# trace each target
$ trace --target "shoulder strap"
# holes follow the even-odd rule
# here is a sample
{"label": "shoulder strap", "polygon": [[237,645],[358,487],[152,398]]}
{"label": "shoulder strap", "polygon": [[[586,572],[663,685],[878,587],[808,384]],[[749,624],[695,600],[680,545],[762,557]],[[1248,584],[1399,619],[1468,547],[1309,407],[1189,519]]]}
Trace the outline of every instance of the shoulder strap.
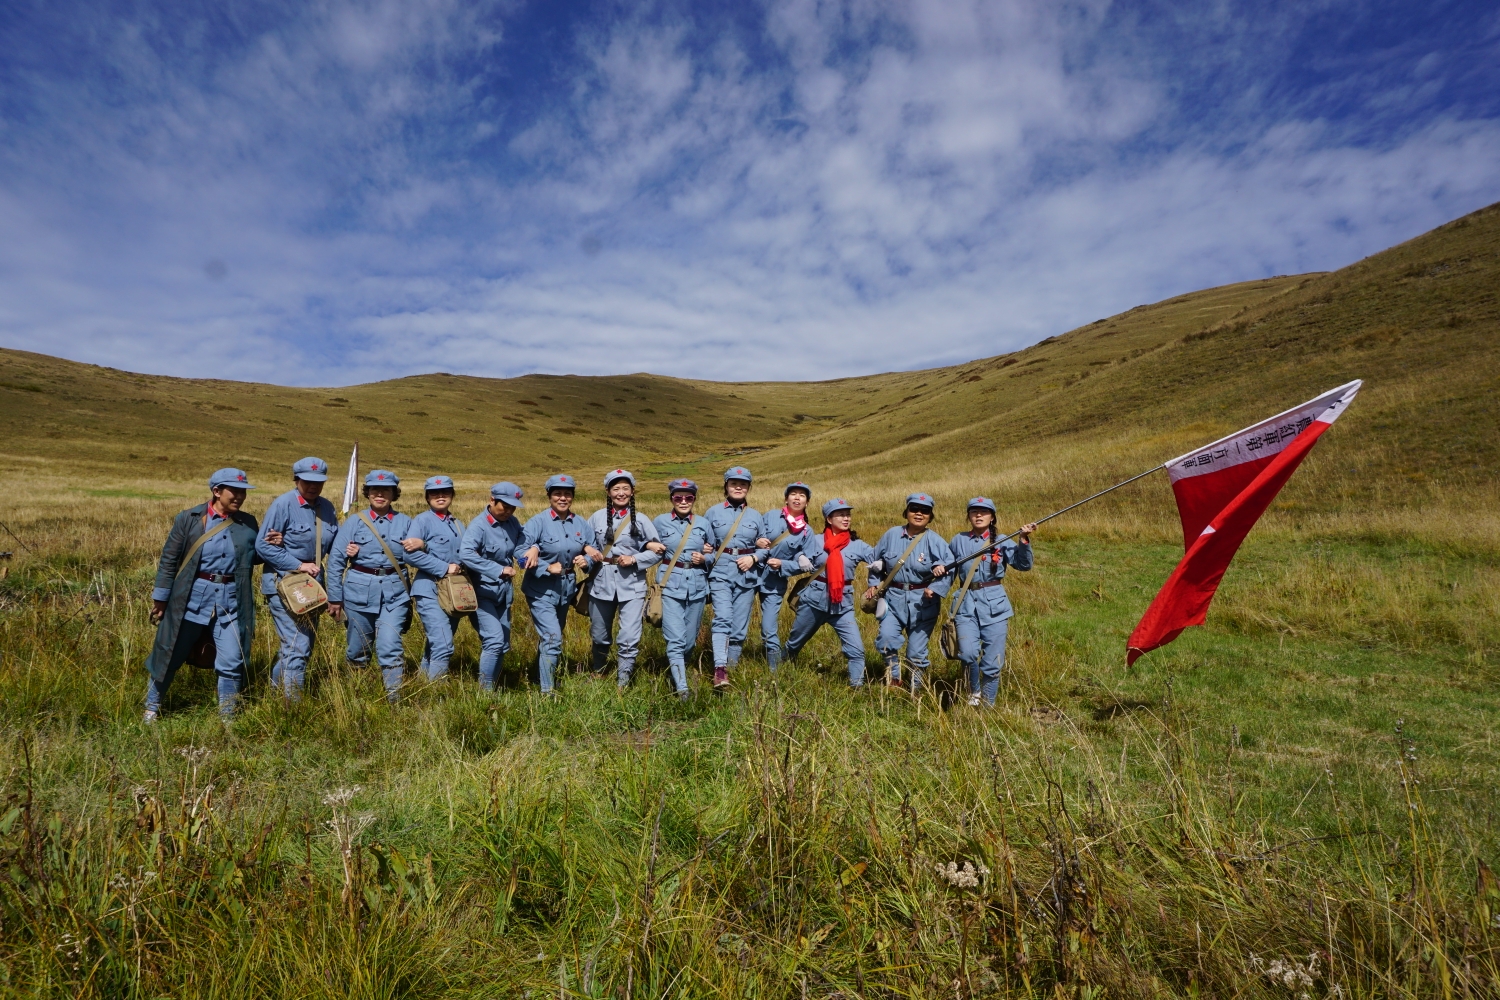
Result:
{"label": "shoulder strap", "polygon": [[360,511],[357,515],[369,528],[396,572],[404,587],[409,591],[410,587],[402,568],[384,538],[380,534],[366,511]]}
{"label": "shoulder strap", "polygon": [[922,538],[922,533],[914,536],[897,562],[886,576],[877,589],[877,595],[883,595],[893,582],[895,577]]}
{"label": "shoulder strap", "polygon": [[740,512],[739,516],[736,518],[724,539],[715,551],[714,556],[715,567],[717,567],[718,560],[729,543],[735,535],[738,527],[746,513],[749,509],[747,504]]}
{"label": "shoulder strap", "polygon": [[[623,535],[617,526],[614,539],[604,548],[601,554],[601,563],[607,560],[614,544],[618,542]],[[612,513],[606,507],[606,529],[608,529],[613,518]],[[632,530],[636,524],[628,513],[623,523],[627,523]]]}
{"label": "shoulder strap", "polygon": [[950,603],[950,616],[961,606],[967,591],[978,568],[983,559],[974,559],[964,579],[960,589]]}
{"label": "shoulder strap", "polygon": [[[237,523],[232,519],[226,519],[225,523],[204,534],[192,544],[184,554],[175,575],[180,576],[191,562],[192,558],[207,541],[228,528],[232,524]],[[204,519],[206,525],[207,516],[205,512]]]}
{"label": "shoulder strap", "polygon": [[664,589],[684,550],[686,545],[696,526],[691,514],[686,529],[682,532],[682,537],[664,576],[659,585]]}

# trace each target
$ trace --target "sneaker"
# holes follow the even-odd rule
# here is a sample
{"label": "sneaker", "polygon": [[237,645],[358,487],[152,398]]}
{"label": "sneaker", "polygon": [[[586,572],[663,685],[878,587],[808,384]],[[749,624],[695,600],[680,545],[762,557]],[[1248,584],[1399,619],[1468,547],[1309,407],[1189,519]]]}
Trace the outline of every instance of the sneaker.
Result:
{"label": "sneaker", "polygon": [[144,713],[142,723],[148,725],[154,724],[159,720],[159,713],[157,710],[147,709]]}
{"label": "sneaker", "polygon": [[676,691],[676,696],[679,701],[685,703],[689,701],[691,696],[690,691],[686,690]]}
{"label": "sneaker", "polygon": [[979,708],[981,704],[981,695],[978,693],[973,693],[969,696],[967,704],[970,708]]}
{"label": "sneaker", "polygon": [[728,671],[726,667],[716,667],[714,672],[713,687],[717,690],[722,690],[728,688],[730,683],[728,675]]}

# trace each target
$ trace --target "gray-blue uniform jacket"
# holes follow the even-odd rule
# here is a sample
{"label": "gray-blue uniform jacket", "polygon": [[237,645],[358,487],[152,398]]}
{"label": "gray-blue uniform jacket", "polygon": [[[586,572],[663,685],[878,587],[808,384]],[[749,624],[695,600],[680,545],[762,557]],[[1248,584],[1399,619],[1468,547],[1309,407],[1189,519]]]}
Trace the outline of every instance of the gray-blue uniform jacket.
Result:
{"label": "gray-blue uniform jacket", "polygon": [[[615,540],[609,551],[610,562],[601,567],[591,586],[590,595],[601,600],[622,601],[644,597],[646,593],[646,571],[664,558],[645,548],[646,543],[659,541],[654,524],[647,516],[639,513],[634,517],[642,538],[637,542],[632,532],[628,514],[623,516],[615,515],[609,507],[593,513],[588,522],[595,533],[594,546],[603,554],[606,544],[607,516],[615,523]],[[621,555],[634,556],[635,564],[631,567],[622,567],[613,562],[614,558]]]}
{"label": "gray-blue uniform jacket", "polygon": [[825,572],[828,554],[824,547],[823,533],[815,533],[804,554],[814,563],[816,575],[800,593],[799,603],[828,613],[851,612],[854,606],[856,570],[859,565],[871,563],[875,557],[875,549],[861,539],[851,539],[842,551],[845,578],[842,604],[836,607],[830,607],[828,589]]}
{"label": "gray-blue uniform jacket", "polygon": [[[981,624],[1009,619],[1015,613],[1002,583],[1008,565],[1019,571],[1029,571],[1034,563],[1032,546],[1009,539],[978,559],[979,566],[974,570],[971,583],[959,607],[952,609],[952,615],[977,615]],[[979,537],[970,532],[960,532],[948,543],[954,559],[961,559],[985,545],[992,536],[987,532]],[[970,572],[971,565],[965,565],[954,571],[948,578],[956,592]]]}
{"label": "gray-blue uniform jacket", "polygon": [[[674,510],[658,516],[653,522],[659,539],[667,548],[655,570],[657,583],[661,582],[665,576],[669,562],[681,545],[682,551],[675,567],[666,582],[663,594],[677,599],[692,601],[706,599],[708,570],[713,563],[713,553],[703,553],[703,564],[695,567],[690,560],[694,551],[701,552],[703,545],[712,542],[711,530],[704,516],[691,515],[686,519],[680,518]],[[683,534],[685,530],[690,534],[687,543],[683,545]]]}
{"label": "gray-blue uniform jacket", "polygon": [[[747,505],[741,508],[733,507],[727,500],[709,508],[704,517],[712,533],[709,542],[716,548],[725,541],[725,536],[738,518],[739,524],[732,539],[728,541],[717,564],[710,569],[710,578],[729,581],[743,588],[754,588],[758,586],[766,551],[756,548],[757,539],[764,537],[760,513]],[[747,572],[741,573],[735,563],[743,555],[755,555],[757,564]]]}
{"label": "gray-blue uniform jacket", "polygon": [[[317,563],[332,550],[339,525],[331,500],[320,496],[315,503],[308,503],[295,488],[274,498],[265,513],[255,545],[256,552],[270,570],[262,575],[262,594],[269,596],[275,594],[275,581],[280,576],[298,571],[298,567],[305,562]],[[315,520],[323,521],[322,552],[315,555],[314,548],[317,534]],[[269,531],[283,532],[283,542],[280,546],[268,544],[264,538]]]}
{"label": "gray-blue uniform jacket", "polygon": [[504,568],[513,564],[516,558],[524,553],[525,547],[521,544],[523,529],[518,519],[513,516],[503,521],[497,520],[486,510],[472,520],[465,531],[460,553],[461,562],[479,577],[478,590],[480,594],[498,603],[509,602],[514,577],[506,578],[501,575]]}
{"label": "gray-blue uniform jacket", "polygon": [[[390,600],[404,605],[410,600],[400,574],[389,572],[391,564],[379,542],[361,517],[352,513],[342,524],[328,559],[326,589],[330,603],[347,604],[357,610],[374,611]],[[404,513],[390,512],[380,517],[366,511],[400,567],[405,563],[405,554],[399,543],[409,534],[411,518]],[[346,544],[352,541],[360,545],[359,553],[351,559],[345,556]]]}
{"label": "gray-blue uniform jacket", "polygon": [[[534,545],[539,549],[538,564],[535,569],[525,571],[521,589],[530,597],[555,588],[559,589],[563,596],[569,597],[576,591],[574,557],[583,554],[585,545],[594,546],[596,542],[594,531],[587,521],[572,512],[560,519],[550,507],[528,520],[523,531],[521,547],[521,556]],[[552,563],[562,563],[561,574],[553,575],[547,567]],[[594,563],[589,558],[585,568],[590,569]]]}
{"label": "gray-blue uniform jacket", "polygon": [[[947,575],[934,579],[931,573],[936,565],[949,565],[954,559],[947,544],[937,532],[929,528],[924,532],[887,590],[887,594],[916,593],[930,588],[939,598],[947,593],[951,577]],[[912,541],[905,525],[898,525],[886,531],[874,548],[874,559],[882,564],[879,570],[872,569],[870,576],[871,586],[883,582]]]}
{"label": "gray-blue uniform jacket", "polygon": [[804,524],[802,531],[790,533],[784,540],[776,540],[791,529],[782,510],[778,509],[761,515],[762,535],[774,543],[765,554],[764,559],[776,558],[782,561],[780,572],[767,565],[762,567],[759,590],[763,593],[784,593],[787,586],[787,577],[800,571],[796,558],[806,553],[815,534],[810,524]]}
{"label": "gray-blue uniform jacket", "polygon": [[411,588],[411,595],[437,598],[437,580],[447,575],[448,564],[460,562],[460,552],[465,530],[463,522],[450,514],[441,516],[430,509],[413,517],[406,537],[421,538],[426,544],[426,548],[408,553],[400,557],[418,570]]}

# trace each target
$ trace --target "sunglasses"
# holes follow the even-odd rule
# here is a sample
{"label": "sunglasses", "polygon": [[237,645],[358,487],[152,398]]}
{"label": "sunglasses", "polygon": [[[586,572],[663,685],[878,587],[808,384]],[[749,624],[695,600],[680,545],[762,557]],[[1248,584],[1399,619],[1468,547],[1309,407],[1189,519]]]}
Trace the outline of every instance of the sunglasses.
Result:
{"label": "sunglasses", "polygon": [[670,495],[673,503],[685,501],[696,501],[696,496],[692,494],[682,493]]}

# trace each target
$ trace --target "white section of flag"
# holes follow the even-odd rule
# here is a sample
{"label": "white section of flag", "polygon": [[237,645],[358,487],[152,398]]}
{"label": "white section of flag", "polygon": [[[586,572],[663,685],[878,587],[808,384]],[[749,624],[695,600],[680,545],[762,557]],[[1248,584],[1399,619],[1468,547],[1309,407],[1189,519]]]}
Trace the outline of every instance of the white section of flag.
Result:
{"label": "white section of flag", "polygon": [[1362,380],[1354,380],[1277,415],[1165,463],[1172,483],[1190,477],[1216,472],[1243,463],[1271,457],[1277,454],[1298,434],[1316,421],[1331,424],[1351,402],[1362,385]]}
{"label": "white section of flag", "polygon": [[358,463],[359,457],[357,441],[355,443],[351,455],[350,462],[344,486],[341,514],[347,515],[354,503],[357,495]]}

